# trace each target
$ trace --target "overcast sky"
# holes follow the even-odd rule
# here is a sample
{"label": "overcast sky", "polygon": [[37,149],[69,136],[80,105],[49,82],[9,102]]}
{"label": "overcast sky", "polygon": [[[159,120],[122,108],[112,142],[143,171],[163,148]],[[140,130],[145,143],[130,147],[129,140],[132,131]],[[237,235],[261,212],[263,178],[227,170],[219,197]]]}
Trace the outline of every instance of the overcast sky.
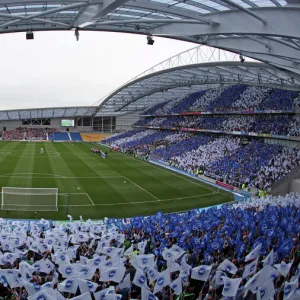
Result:
{"label": "overcast sky", "polygon": [[159,38],[155,38],[154,46],[147,46],[145,36],[125,34],[93,32],[80,32],[80,41],[76,42],[73,30],[66,32],[35,32],[35,39],[26,41],[25,33],[5,34],[0,35],[1,70],[0,75],[0,110],[8,109],[61,106],[91,105],[122,84],[156,64],[178,53],[196,46],[195,44]]}

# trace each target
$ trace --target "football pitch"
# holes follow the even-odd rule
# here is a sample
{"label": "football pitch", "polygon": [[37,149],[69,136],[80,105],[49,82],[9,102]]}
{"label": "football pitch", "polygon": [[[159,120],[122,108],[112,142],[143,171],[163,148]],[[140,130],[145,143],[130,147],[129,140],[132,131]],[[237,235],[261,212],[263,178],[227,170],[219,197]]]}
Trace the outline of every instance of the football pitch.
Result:
{"label": "football pitch", "polygon": [[[69,213],[77,220],[81,214],[85,219],[102,219],[106,217],[124,217],[153,214],[158,211],[166,212],[175,212],[233,201],[233,195],[211,186],[144,161],[116,152],[108,152],[108,157],[104,159],[97,155],[90,152],[91,147],[98,148],[105,151],[109,149],[90,143],[17,142],[0,142],[0,187],[7,187],[38,188],[58,188],[58,211],[36,211],[16,210],[0,210],[0,217],[11,218],[36,219],[43,218],[58,220],[67,220],[67,213],[68,199],[70,200]],[[24,197],[24,207],[28,204],[28,197]],[[43,196],[40,201],[41,210],[43,208]],[[40,148],[44,148],[44,154],[40,154]]]}

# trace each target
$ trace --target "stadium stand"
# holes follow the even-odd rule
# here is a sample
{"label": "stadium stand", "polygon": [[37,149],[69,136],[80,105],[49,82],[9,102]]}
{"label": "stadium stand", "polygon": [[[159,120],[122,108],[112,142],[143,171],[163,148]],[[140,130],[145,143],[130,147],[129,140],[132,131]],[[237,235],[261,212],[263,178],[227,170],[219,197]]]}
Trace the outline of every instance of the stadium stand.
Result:
{"label": "stadium stand", "polygon": [[49,140],[58,141],[69,141],[70,139],[68,133],[69,132],[56,132],[54,133],[49,135]]}
{"label": "stadium stand", "polygon": [[79,222],[52,223],[44,219],[37,222],[29,222],[1,219],[1,247],[3,251],[1,255],[1,280],[0,291],[2,299],[67,299],[150,299],[261,299],[259,295],[266,295],[268,299],[299,299],[300,293],[298,286],[300,272],[299,261],[299,218],[300,196],[295,194],[289,194],[285,196],[260,198],[237,203],[204,209],[196,209],[182,213],[164,214],[160,212],[147,217],[136,217],[128,219],[107,219],[105,223]]}
{"label": "stadium stand", "polygon": [[3,140],[46,140],[47,138],[47,134],[51,133],[57,130],[53,129],[33,128],[20,127],[13,130],[8,130],[3,132],[2,137]]}
{"label": "stadium stand", "polygon": [[[183,99],[178,99],[156,105],[143,113],[144,117],[134,125],[142,128],[138,131],[134,130],[116,136],[103,140],[107,144],[120,147],[124,152],[129,151],[141,156],[149,155],[152,160],[161,161],[191,174],[201,175],[222,181],[239,188],[243,187],[250,187],[259,190],[270,190],[274,184],[300,165],[299,156],[300,152],[299,148],[267,144],[255,137],[264,134],[269,137],[297,138],[300,134],[300,124],[298,115],[290,113],[299,107],[299,98],[298,93],[289,91],[251,86],[241,85],[233,85],[233,86],[211,89],[194,93]],[[203,111],[211,114],[195,114],[183,115],[187,112]],[[232,114],[236,111],[242,112],[247,109],[250,114]],[[246,135],[248,138],[243,139],[235,135]],[[204,130],[207,132],[200,135],[195,132]],[[221,135],[226,133],[234,135],[233,137]],[[258,114],[254,113],[256,109],[260,109]]]}
{"label": "stadium stand", "polygon": [[105,134],[89,133],[80,133],[82,140],[86,142],[99,142],[103,139],[107,138],[111,135]]}
{"label": "stadium stand", "polygon": [[74,141],[82,141],[82,138],[79,132],[70,132],[71,140]]}

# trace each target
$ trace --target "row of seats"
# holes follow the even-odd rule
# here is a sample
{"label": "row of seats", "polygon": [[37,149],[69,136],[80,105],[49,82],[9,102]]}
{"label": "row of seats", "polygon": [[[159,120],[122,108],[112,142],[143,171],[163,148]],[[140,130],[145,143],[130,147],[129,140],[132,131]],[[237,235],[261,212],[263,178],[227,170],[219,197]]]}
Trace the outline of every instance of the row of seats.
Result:
{"label": "row of seats", "polygon": [[235,85],[227,87],[217,87],[219,88],[205,90],[194,93],[182,99],[176,99],[158,104],[144,111],[143,114],[148,115],[159,115],[179,113],[190,111],[211,111],[215,112],[232,111],[271,110],[279,110],[286,111],[299,110],[300,106],[300,100],[299,93],[285,90],[242,85]]}
{"label": "row of seats", "polygon": [[138,126],[149,126],[163,128],[188,128],[226,131],[235,131],[250,132],[272,134],[288,136],[300,136],[300,120],[297,116],[277,114],[270,114],[268,115],[228,115],[206,116],[180,116],[158,117],[149,117],[138,121],[133,125]]}

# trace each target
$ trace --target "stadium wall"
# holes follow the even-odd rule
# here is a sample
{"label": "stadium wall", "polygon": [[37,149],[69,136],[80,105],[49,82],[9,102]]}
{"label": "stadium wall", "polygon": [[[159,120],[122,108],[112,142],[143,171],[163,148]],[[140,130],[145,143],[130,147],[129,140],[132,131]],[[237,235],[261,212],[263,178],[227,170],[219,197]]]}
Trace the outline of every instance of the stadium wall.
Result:
{"label": "stadium wall", "polygon": [[4,127],[8,130],[12,130],[20,127],[25,128],[55,128],[59,130],[60,131],[66,131],[67,128],[69,128],[69,131],[92,132],[92,127],[90,126],[77,126],[76,123],[76,117],[74,120],[74,127],[62,127],[61,124],[61,120],[66,119],[73,119],[71,118],[52,118],[54,119],[50,119],[50,125],[22,125],[22,120],[12,120],[0,121],[0,131],[3,131]]}

